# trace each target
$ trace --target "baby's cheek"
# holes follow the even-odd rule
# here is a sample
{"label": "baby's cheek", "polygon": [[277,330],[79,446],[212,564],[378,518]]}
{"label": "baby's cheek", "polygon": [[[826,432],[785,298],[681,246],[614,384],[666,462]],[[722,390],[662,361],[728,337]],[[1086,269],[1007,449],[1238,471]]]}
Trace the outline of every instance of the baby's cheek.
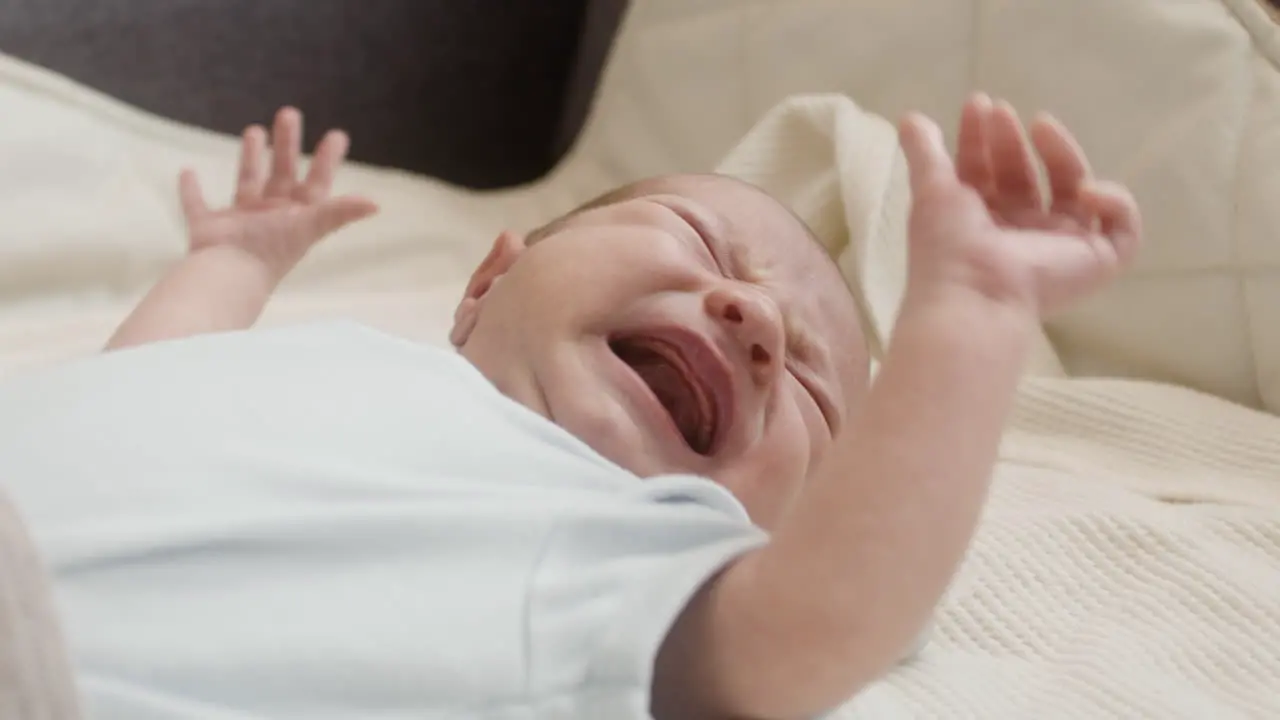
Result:
{"label": "baby's cheek", "polygon": [[788,431],[791,438],[790,443],[804,456],[797,462],[803,462],[806,476],[810,475],[830,449],[831,439],[830,429],[820,409],[804,387],[796,380],[790,398],[792,411],[788,419]]}
{"label": "baby's cheek", "polygon": [[787,511],[803,488],[813,470],[814,447],[808,427],[796,408],[790,408],[784,417],[775,416],[775,422],[765,441],[757,447],[758,454],[752,461],[753,470],[748,491],[750,499],[744,498],[756,523],[768,529]]}

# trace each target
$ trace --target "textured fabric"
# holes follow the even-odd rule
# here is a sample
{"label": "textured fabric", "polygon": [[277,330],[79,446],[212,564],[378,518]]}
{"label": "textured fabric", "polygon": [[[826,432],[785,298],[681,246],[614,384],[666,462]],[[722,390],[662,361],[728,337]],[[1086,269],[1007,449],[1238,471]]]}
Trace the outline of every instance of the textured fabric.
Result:
{"label": "textured fabric", "polygon": [[671,476],[643,481],[601,457],[570,434],[505,397],[459,355],[346,323],[326,323],[196,338],[121,351],[13,378],[0,386],[0,451],[7,487],[24,509],[34,537],[50,563],[88,711],[99,720],[392,718],[647,719],[653,666],[661,642],[691,595],[727,562],[765,539],[728,492],[705,479]]}
{"label": "textured fabric", "polygon": [[1130,718],[1276,717],[1280,712],[1280,512],[1280,421],[1190,391],[1135,382],[1039,379],[1024,387],[1015,422],[1004,448],[986,518],[968,560],[938,620],[932,642],[919,659],[871,689],[837,717]]}

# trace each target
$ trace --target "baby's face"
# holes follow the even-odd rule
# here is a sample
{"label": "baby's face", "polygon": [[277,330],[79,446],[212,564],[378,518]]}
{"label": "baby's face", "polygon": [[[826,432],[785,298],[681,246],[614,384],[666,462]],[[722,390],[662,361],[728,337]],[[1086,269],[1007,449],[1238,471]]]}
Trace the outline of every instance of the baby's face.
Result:
{"label": "baby's face", "polygon": [[463,354],[503,392],[570,431],[606,457],[642,477],[684,472],[710,477],[734,493],[759,525],[771,527],[818,465],[867,389],[868,361],[855,305],[834,265],[787,209],[750,186],[714,176],[678,176],[645,181],[604,203],[568,217],[531,241],[505,234],[477,273],[460,308],[453,339]]}

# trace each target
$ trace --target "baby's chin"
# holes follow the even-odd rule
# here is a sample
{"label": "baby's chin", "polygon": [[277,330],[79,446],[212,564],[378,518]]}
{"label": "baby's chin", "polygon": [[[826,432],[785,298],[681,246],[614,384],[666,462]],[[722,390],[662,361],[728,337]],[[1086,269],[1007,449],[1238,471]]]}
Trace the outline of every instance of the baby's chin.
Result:
{"label": "baby's chin", "polygon": [[563,410],[551,418],[556,424],[576,437],[605,459],[642,479],[666,474],[695,472],[690,468],[680,468],[677,463],[667,459],[672,453],[660,444],[645,437],[645,432],[620,409],[614,417],[601,416],[599,406],[603,404],[597,400],[593,403],[596,407],[579,414]]}

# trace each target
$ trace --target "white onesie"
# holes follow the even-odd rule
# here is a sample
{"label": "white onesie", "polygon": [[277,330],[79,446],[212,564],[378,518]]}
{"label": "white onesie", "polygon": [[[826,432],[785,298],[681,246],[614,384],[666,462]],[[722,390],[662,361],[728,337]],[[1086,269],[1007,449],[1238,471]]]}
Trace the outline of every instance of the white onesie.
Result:
{"label": "white onesie", "polygon": [[695,476],[641,480],[603,458],[568,433],[499,394],[475,369],[450,352],[404,341],[351,324],[327,324],[211,336],[124,351],[8,379],[0,387],[0,482],[15,498],[49,563],[88,710],[100,720],[213,719],[454,718],[622,720],[647,717],[655,651],[692,593],[731,559],[765,540],[729,493]]}

